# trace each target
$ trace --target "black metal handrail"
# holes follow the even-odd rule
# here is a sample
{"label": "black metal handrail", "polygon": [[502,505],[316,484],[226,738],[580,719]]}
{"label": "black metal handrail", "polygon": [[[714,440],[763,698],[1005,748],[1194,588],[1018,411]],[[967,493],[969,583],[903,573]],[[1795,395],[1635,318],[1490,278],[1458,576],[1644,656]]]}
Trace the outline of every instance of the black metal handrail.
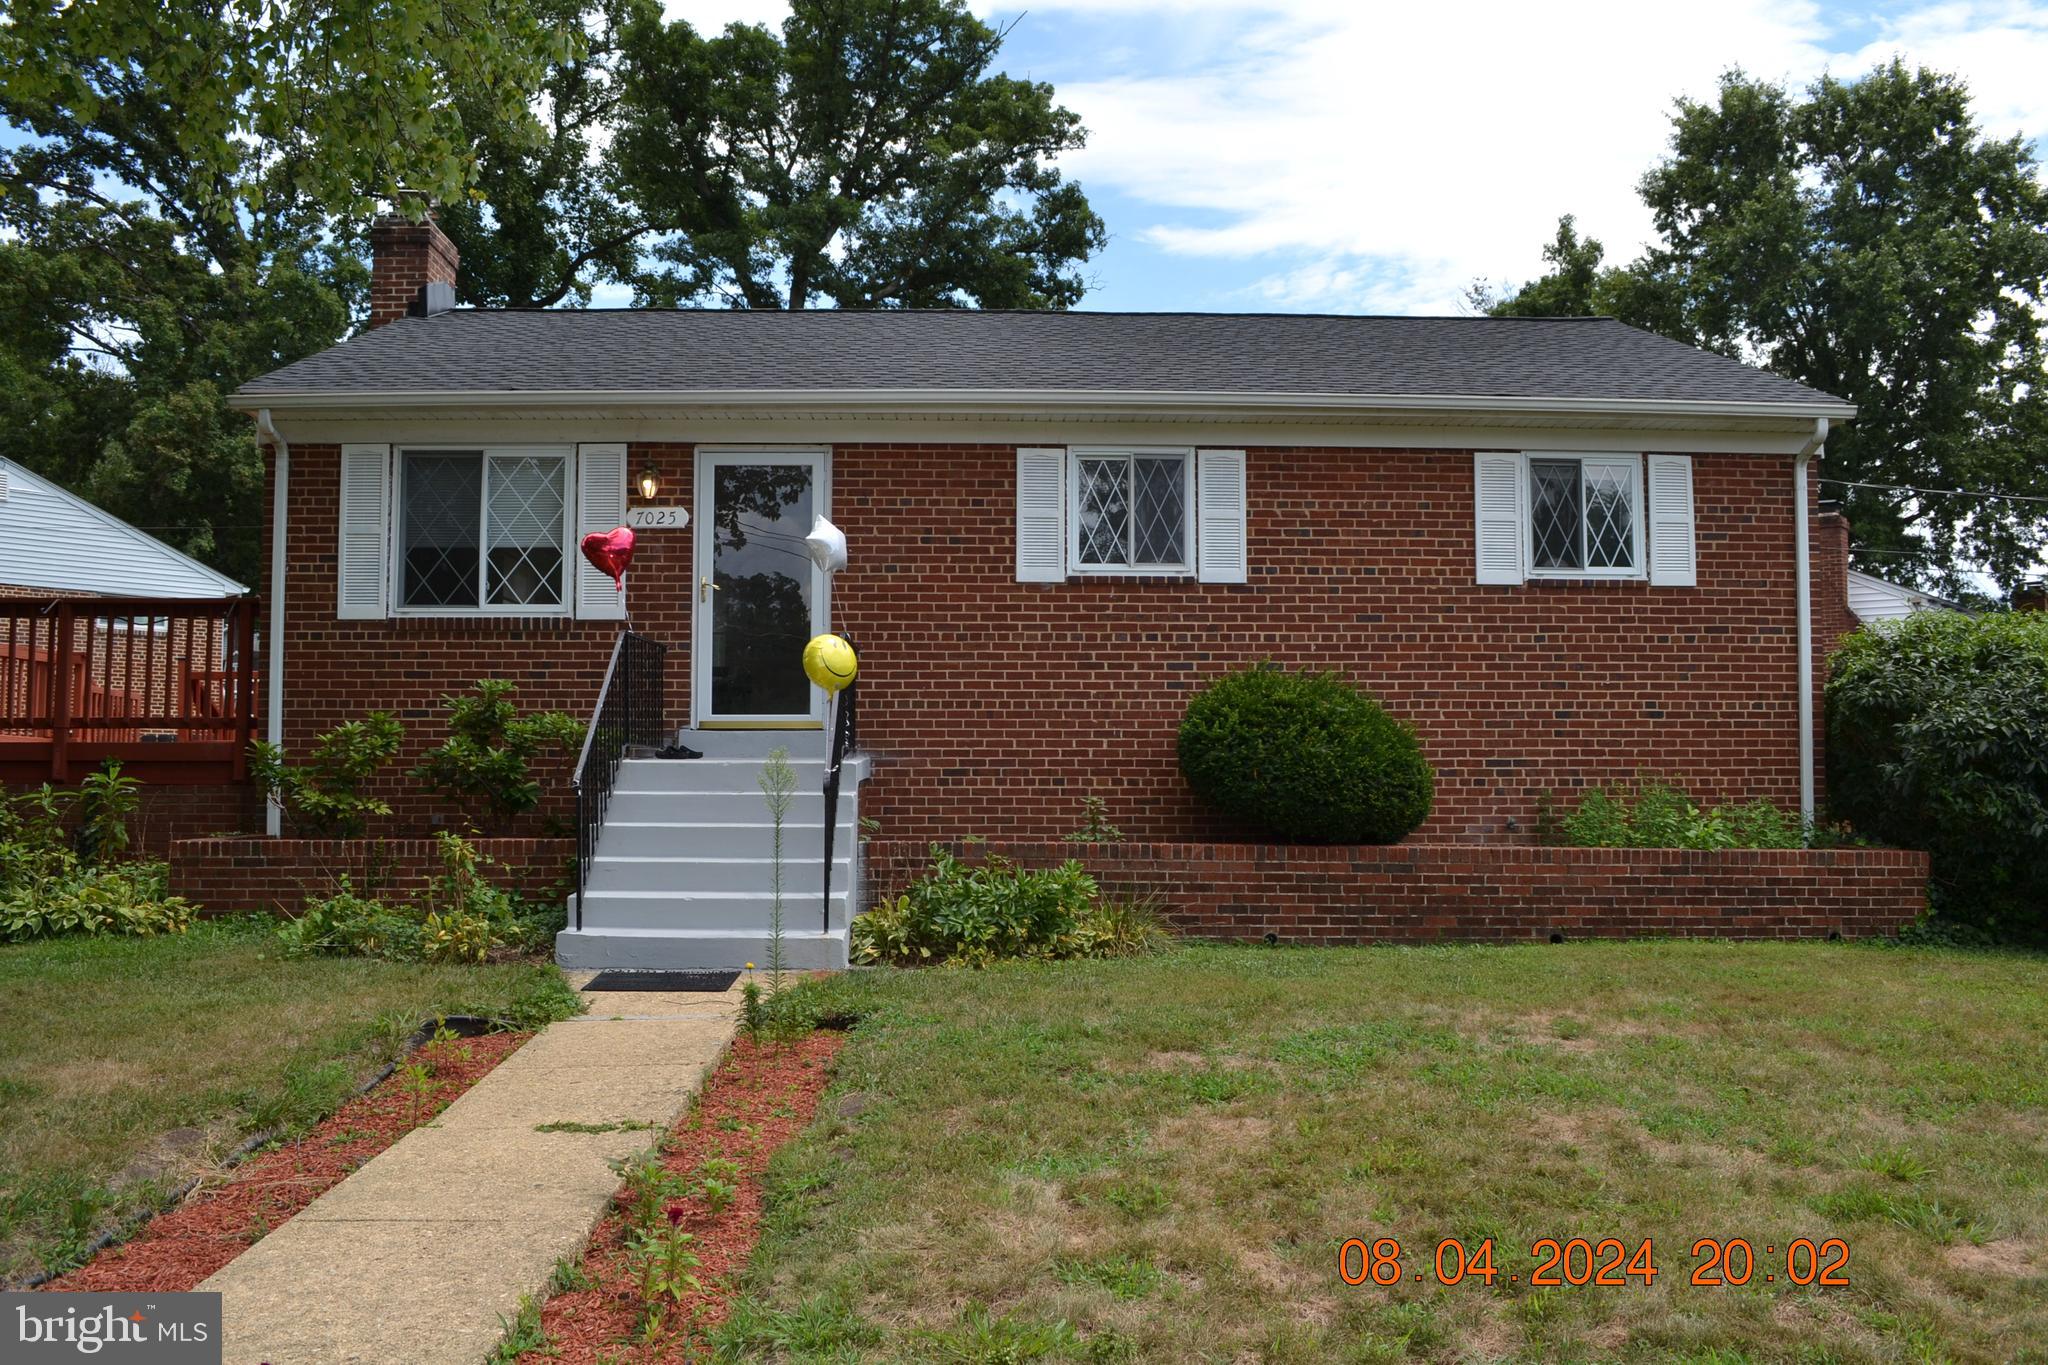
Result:
{"label": "black metal handrail", "polygon": [[577,763],[573,786],[576,796],[578,838],[575,928],[582,929],[585,885],[625,747],[634,744],[660,744],[665,714],[665,644],[627,629],[618,635]]}

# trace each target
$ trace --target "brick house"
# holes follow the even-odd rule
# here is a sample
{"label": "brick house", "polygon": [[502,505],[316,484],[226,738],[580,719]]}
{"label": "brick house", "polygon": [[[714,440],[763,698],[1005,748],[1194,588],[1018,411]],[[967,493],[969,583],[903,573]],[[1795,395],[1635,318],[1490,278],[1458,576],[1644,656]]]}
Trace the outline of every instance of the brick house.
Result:
{"label": "brick house", "polygon": [[[378,226],[371,326],[358,337],[239,389],[270,450],[270,728],[289,750],[371,707],[402,713],[415,750],[433,741],[438,697],[485,676],[515,680],[526,702],[590,714],[622,627],[666,643],[665,722],[716,766],[647,764],[625,777],[595,862],[582,911],[616,891],[638,908],[614,927],[653,936],[696,894],[713,919],[729,910],[715,864],[753,822],[752,766],[773,742],[817,760],[825,701],[797,671],[802,640],[829,625],[860,645],[862,761],[836,850],[847,859],[832,935],[859,883],[852,802],[877,841],[1061,838],[1096,796],[1129,839],[1167,843],[1238,837],[1192,801],[1174,762],[1175,725],[1191,691],[1216,674],[1258,659],[1343,670],[1416,727],[1439,782],[1421,844],[1523,844],[1539,798],[1655,771],[1714,799],[1762,797],[1811,811],[1824,775],[1812,718],[1825,651],[1850,622],[1808,469],[1849,404],[1785,379],[1606,320],[973,312],[526,311],[453,309],[456,251],[430,223]],[[578,537],[634,518],[642,527],[624,595],[575,554]],[[815,515],[844,529],[851,563],[828,581],[801,553]],[[593,960],[645,960],[644,944],[569,952]],[[393,788],[402,817],[433,816],[417,793]]]}

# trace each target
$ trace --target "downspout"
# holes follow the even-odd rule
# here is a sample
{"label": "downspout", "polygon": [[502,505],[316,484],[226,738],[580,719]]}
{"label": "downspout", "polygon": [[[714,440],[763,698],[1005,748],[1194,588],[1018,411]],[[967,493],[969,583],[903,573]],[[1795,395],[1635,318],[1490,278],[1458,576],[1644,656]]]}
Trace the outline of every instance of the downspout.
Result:
{"label": "downspout", "polygon": [[[283,704],[287,515],[290,462],[290,446],[275,425],[269,408],[262,408],[255,414],[258,431],[271,442],[275,455],[271,517],[272,539],[268,582],[270,597],[267,684],[265,707],[267,739],[272,746],[283,747]],[[266,833],[273,838],[282,834],[282,808],[274,795],[266,804]]]}
{"label": "downspout", "polygon": [[1809,463],[1822,452],[1829,429],[1828,418],[1815,418],[1813,435],[1796,454],[1794,468],[1798,706],[1798,731],[1801,818],[1810,826],[1816,817],[1815,742],[1813,695],[1813,659],[1809,511]]}

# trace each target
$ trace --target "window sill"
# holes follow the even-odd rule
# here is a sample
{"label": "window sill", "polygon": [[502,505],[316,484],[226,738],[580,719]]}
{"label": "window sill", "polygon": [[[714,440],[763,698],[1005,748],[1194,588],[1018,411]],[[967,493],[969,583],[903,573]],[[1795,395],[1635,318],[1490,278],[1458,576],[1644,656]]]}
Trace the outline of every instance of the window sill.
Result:
{"label": "window sill", "polygon": [[1576,586],[1614,586],[1647,585],[1647,576],[1642,574],[1583,573],[1533,573],[1526,576],[1521,586],[1561,588]]}
{"label": "window sill", "polygon": [[[617,626],[624,623],[613,621],[581,621],[566,613],[534,614],[500,614],[473,612],[432,614],[411,613],[386,617],[382,624],[398,633],[486,633],[509,634],[525,631],[564,631],[580,625]],[[375,624],[375,622],[343,622],[339,624]]]}

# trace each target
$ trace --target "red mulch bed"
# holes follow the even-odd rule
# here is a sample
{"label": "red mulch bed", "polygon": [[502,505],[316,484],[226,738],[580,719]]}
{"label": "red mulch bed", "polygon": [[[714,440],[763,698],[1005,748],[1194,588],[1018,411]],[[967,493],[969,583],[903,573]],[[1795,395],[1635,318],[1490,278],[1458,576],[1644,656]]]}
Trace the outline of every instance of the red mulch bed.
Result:
{"label": "red mulch bed", "polygon": [[738,1277],[758,1239],[763,1204],[761,1177],[773,1153],[808,1125],[830,1080],[833,1060],[845,1039],[842,1033],[821,1031],[785,1045],[738,1039],[708,1081],[691,1113],[661,1142],[664,1164],[678,1175],[691,1176],[705,1160],[727,1158],[740,1166],[737,1197],[715,1218],[695,1198],[671,1204],[670,1213],[692,1236],[700,1265],[693,1271],[705,1288],[666,1309],[666,1335],[654,1344],[625,1344],[636,1337],[642,1313],[638,1288],[624,1262],[624,1221],[614,1208],[597,1227],[579,1265],[596,1287],[556,1295],[541,1310],[549,1348],[519,1356],[522,1365],[595,1365],[599,1362],[639,1363],[691,1359],[702,1353],[702,1335],[724,1320]]}
{"label": "red mulch bed", "polygon": [[503,1033],[423,1045],[406,1060],[430,1067],[430,1088],[414,1095],[402,1068],[291,1144],[252,1156],[229,1172],[222,1184],[202,1184],[176,1208],[154,1217],[136,1236],[42,1286],[51,1291],[176,1292],[190,1290],[408,1132],[433,1117],[530,1037],[532,1033]]}

